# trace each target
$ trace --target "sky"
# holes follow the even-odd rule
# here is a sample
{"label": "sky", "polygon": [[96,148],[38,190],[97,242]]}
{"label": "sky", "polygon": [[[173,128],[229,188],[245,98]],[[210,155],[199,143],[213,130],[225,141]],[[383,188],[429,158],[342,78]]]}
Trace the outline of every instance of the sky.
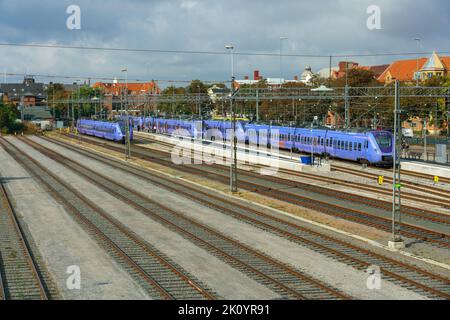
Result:
{"label": "sky", "polygon": [[[264,77],[280,77],[292,79],[294,75],[300,75],[307,65],[315,71],[329,66],[329,58],[297,57],[283,57],[280,73],[280,37],[288,37],[282,43],[282,54],[333,55],[443,51],[450,51],[448,36],[450,28],[450,2],[445,0],[414,1],[410,0],[317,0],[313,1],[295,0],[229,0],[225,1],[211,0],[39,0],[0,0],[0,43],[42,44],[95,47],[224,52],[222,55],[120,52],[0,46],[0,73],[73,76],[82,79],[100,77],[111,78],[124,76],[120,69],[127,68],[129,81],[136,79],[225,81],[231,77],[231,59],[223,45],[232,43],[236,52],[269,53],[275,56],[252,56],[234,55],[236,77],[252,76],[252,71],[257,68]],[[416,56],[386,56],[382,57],[356,57],[347,59],[369,65],[389,63],[396,59],[411,58]],[[81,13],[81,29],[68,30],[66,22],[69,17],[65,10],[71,5],[79,6]],[[369,29],[366,22],[371,16],[366,9],[375,4],[380,10],[380,29]],[[20,81],[20,76],[8,76],[6,81]],[[333,65],[346,58],[333,58]],[[421,37],[419,50],[417,45],[416,37]],[[53,81],[41,76],[40,81]],[[65,83],[79,79],[64,79]]]}

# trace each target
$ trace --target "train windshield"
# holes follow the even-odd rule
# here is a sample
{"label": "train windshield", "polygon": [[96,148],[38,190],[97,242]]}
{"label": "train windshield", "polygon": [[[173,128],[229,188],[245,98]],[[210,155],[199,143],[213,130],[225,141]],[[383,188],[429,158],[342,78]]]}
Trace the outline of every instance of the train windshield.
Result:
{"label": "train windshield", "polygon": [[392,147],[392,136],[388,133],[379,133],[374,135],[378,144],[381,148],[388,148]]}

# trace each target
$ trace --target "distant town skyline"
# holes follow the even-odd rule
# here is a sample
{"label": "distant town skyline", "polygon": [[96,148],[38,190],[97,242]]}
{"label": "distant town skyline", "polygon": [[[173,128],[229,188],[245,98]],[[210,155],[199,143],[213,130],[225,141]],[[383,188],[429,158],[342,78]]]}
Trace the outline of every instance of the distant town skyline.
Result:
{"label": "distant town skyline", "polygon": [[[0,9],[4,17],[0,23],[0,43],[22,43],[97,47],[226,52],[224,44],[233,44],[236,52],[270,53],[274,56],[235,56],[235,70],[237,78],[251,77],[254,69],[260,70],[264,77],[278,78],[280,74],[279,65],[280,37],[287,37],[282,43],[281,49],[284,54],[331,55],[348,54],[376,54],[396,52],[413,52],[450,51],[447,34],[450,24],[447,14],[450,10],[450,2],[438,0],[421,3],[409,0],[395,1],[370,1],[362,0],[301,2],[283,1],[276,3],[265,1],[203,1],[199,0],[147,1],[136,0],[125,2],[114,0],[107,2],[79,0],[77,4],[81,11],[81,30],[69,30],[65,24],[69,15],[66,11],[73,1],[55,1],[45,0],[38,3],[29,0],[7,1],[0,0]],[[130,79],[205,80],[227,80],[230,76],[230,55],[204,55],[196,54],[119,52],[109,51],[26,48],[1,46],[0,72],[23,74],[47,74],[86,77],[122,77],[121,69],[127,67]],[[283,57],[281,76],[288,79],[301,75],[307,65],[315,72],[328,66],[329,58],[295,57]],[[413,55],[348,58],[363,65],[387,64],[400,59],[415,59]],[[381,29],[369,30],[366,22],[370,15],[366,11],[371,4],[380,7]],[[8,77],[8,81],[21,81],[22,76]],[[334,66],[346,58],[337,58],[332,61]],[[70,78],[64,82],[74,82]],[[41,79],[47,82],[52,79]]]}

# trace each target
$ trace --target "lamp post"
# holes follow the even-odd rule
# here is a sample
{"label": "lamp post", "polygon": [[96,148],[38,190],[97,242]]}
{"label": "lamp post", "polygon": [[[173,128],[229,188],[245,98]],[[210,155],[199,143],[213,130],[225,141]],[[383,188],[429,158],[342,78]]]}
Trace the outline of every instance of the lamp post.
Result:
{"label": "lamp post", "polygon": [[280,61],[280,89],[282,86],[282,42],[283,40],[287,40],[289,38],[285,37],[281,37],[279,38],[280,42],[280,57],[279,55]]}
{"label": "lamp post", "polygon": [[199,119],[202,120],[201,106],[200,97],[200,85],[197,85],[197,106]]}
{"label": "lamp post", "polygon": [[231,121],[232,125],[230,138],[231,142],[231,154],[230,161],[231,159],[230,172],[230,191],[234,193],[238,192],[237,185],[237,139],[235,135],[236,133],[236,118],[235,113],[233,107],[233,102],[235,91],[234,85],[235,81],[234,70],[234,45],[226,45],[225,48],[230,51],[231,59],[231,83],[230,106],[230,113]]}
{"label": "lamp post", "polygon": [[416,37],[414,40],[416,41],[418,50],[418,53],[416,61],[416,87],[419,87],[419,58],[420,44],[421,38]]}
{"label": "lamp post", "polygon": [[131,158],[130,139],[129,117],[128,108],[128,70],[125,68],[120,71],[125,73],[125,88],[126,92],[125,101],[125,132],[126,130],[125,137],[125,160],[129,160]]}

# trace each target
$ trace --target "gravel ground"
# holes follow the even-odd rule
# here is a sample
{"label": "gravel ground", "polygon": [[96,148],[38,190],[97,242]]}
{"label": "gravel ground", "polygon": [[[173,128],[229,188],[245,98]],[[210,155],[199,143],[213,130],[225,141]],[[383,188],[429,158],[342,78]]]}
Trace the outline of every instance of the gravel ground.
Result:
{"label": "gravel ground", "polygon": [[[338,229],[348,233],[354,235],[378,242],[382,245],[386,245],[390,237],[389,233],[370,227],[335,217],[312,210],[265,197],[255,193],[240,191],[236,196],[242,199],[257,203],[285,212],[292,214],[297,217],[305,219]],[[184,179],[212,189],[225,194],[229,194],[228,186],[202,177],[183,172],[181,167],[181,171],[143,160],[137,159],[130,161],[139,166],[167,174],[177,178]],[[450,251],[426,244],[414,242],[404,250],[409,253],[450,265]],[[123,154],[86,143],[81,145],[74,143],[78,147],[87,148],[113,157],[123,161]],[[63,138],[64,141],[73,143],[72,139]]]}
{"label": "gravel ground", "polygon": [[423,299],[423,297],[391,283],[384,282],[381,290],[370,291],[366,286],[367,275],[346,265],[339,263],[310,250],[241,222],[237,221],[211,209],[202,207],[191,201],[164,191],[140,179],[125,176],[120,172],[96,161],[91,161],[78,154],[64,150],[57,146],[53,146],[54,150],[61,151],[71,158],[82,163],[89,163],[90,167],[101,173],[113,178],[120,179],[122,183],[139,191],[146,190],[148,196],[178,211],[195,218],[227,234],[280,260],[295,266],[324,281],[333,284],[351,295],[361,299]]}
{"label": "gravel ground", "polygon": [[[275,299],[280,297],[276,294],[207,252],[186,240],[182,237],[130,207],[130,206],[118,200],[99,188],[57,163],[41,154],[20,141],[14,141],[17,146],[45,166],[51,168],[54,173],[63,178],[88,198],[96,203],[110,214],[135,232],[144,239],[166,254],[173,260],[196,278],[209,285],[213,290],[226,299]],[[64,150],[65,155],[74,160],[81,159],[81,164],[88,164],[93,169],[110,177],[115,177],[108,171],[109,167],[87,159],[75,153]],[[121,179],[135,186],[136,182],[130,177],[121,175]],[[60,147],[50,144],[40,139],[34,139],[45,145],[53,146],[57,152]],[[158,190],[159,195],[164,199],[170,193],[164,190]],[[147,185],[148,189],[155,189],[155,186]],[[202,209],[199,204],[197,210]]]}
{"label": "gravel ground", "polygon": [[[43,257],[63,299],[150,299],[119,266],[114,263],[107,255],[78,225],[61,206],[36,183],[31,179],[26,171],[0,147],[0,171],[7,181],[6,185],[12,195],[16,210],[24,219]],[[81,290],[68,290],[66,282],[70,275],[66,273],[67,268],[74,265],[79,266],[81,271]]]}
{"label": "gravel ground", "polygon": [[[370,197],[390,202],[392,199],[392,195],[384,195],[359,189],[358,187],[352,188],[327,182],[318,181],[313,178],[306,178],[293,176],[279,172],[276,176],[283,178],[289,179],[336,190],[340,190],[347,193]],[[385,183],[381,188],[378,184],[378,179],[373,179],[360,177],[350,174],[333,171],[331,172],[316,172],[313,174],[328,178],[334,178],[351,182],[361,183],[365,185],[379,188],[390,192],[393,188],[389,183]],[[402,204],[429,210],[434,210],[441,213],[450,214],[450,210],[439,205],[428,204],[420,201],[420,197],[428,194],[405,187],[404,190],[406,190],[409,195],[416,195],[418,200],[413,200],[402,198]],[[374,168],[369,168],[362,170],[360,166],[344,162],[334,160],[330,162],[338,164],[336,165],[345,166],[354,169],[356,168],[368,173],[374,173],[385,176],[390,176],[393,174]],[[441,182],[435,185],[433,182],[418,178],[419,181],[425,186],[432,186],[450,190],[450,184],[443,183]],[[152,149],[170,152],[171,147],[161,145],[156,143],[152,144],[145,143],[140,146]],[[239,164],[240,168],[248,170],[255,170],[247,165]],[[411,180],[407,178],[403,177],[406,180]],[[289,155],[287,152],[285,155]]]}

